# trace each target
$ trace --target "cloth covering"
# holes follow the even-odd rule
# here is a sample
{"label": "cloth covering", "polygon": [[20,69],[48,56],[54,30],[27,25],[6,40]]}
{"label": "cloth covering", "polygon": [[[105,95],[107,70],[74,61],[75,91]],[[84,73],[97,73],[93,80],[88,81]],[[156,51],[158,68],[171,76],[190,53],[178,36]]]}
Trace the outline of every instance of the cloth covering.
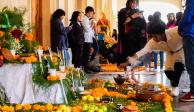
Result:
{"label": "cloth covering", "polygon": [[64,101],[61,86],[60,84],[56,84],[47,88],[43,88],[33,84],[32,78],[33,72],[32,65],[30,64],[4,64],[3,67],[0,67],[0,81],[1,85],[5,88],[5,92],[7,96],[10,103],[14,103],[19,104],[19,103],[24,104],[31,103],[29,104],[40,102],[49,103],[53,103],[55,104],[60,103],[64,103]]}

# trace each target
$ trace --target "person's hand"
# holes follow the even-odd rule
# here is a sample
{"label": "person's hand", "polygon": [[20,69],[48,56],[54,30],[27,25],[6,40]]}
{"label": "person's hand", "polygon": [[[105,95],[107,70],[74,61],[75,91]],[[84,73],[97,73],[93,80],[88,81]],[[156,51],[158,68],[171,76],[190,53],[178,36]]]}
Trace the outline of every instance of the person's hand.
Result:
{"label": "person's hand", "polygon": [[128,64],[127,61],[126,63],[122,63],[117,67],[121,68],[125,68]]}
{"label": "person's hand", "polygon": [[127,57],[128,62],[127,60],[127,62],[130,64],[134,64],[136,62],[136,58],[134,57]]}
{"label": "person's hand", "polygon": [[136,18],[141,17],[142,14],[138,12],[136,13],[134,13],[131,17],[132,19]]}
{"label": "person's hand", "polygon": [[125,21],[125,24],[130,22],[132,18],[131,17],[127,17]]}

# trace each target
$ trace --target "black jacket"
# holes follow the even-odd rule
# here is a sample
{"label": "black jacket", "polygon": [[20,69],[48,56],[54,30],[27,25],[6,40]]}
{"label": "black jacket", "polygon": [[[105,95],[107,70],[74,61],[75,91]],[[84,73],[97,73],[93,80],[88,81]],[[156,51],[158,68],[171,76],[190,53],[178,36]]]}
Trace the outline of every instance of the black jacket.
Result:
{"label": "black jacket", "polygon": [[72,29],[70,33],[71,33],[72,42],[71,45],[83,45],[84,43],[84,39],[85,41],[84,36],[84,29],[82,25],[77,23],[78,22],[76,22],[72,24]]}

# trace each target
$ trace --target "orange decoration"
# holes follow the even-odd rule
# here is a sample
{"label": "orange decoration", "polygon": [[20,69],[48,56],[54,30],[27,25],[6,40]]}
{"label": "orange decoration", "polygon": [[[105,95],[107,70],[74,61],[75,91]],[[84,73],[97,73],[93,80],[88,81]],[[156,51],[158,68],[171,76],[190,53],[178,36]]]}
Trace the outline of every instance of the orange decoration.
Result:
{"label": "orange decoration", "polygon": [[4,32],[0,31],[0,36],[1,38],[4,34]]}
{"label": "orange decoration", "polygon": [[33,35],[30,33],[26,33],[25,35],[25,39],[31,41],[33,40]]}

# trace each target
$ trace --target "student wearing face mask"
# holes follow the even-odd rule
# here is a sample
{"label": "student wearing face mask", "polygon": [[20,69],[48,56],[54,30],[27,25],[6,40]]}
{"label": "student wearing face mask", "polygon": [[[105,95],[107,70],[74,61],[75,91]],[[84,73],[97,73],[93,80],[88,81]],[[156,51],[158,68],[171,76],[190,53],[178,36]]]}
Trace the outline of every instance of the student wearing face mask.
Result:
{"label": "student wearing face mask", "polygon": [[179,94],[179,90],[178,86],[180,77],[182,73],[184,70],[184,56],[183,47],[182,38],[178,33],[178,27],[176,27],[169,29],[166,30],[166,28],[164,24],[163,24],[157,23],[159,24],[153,24],[150,31],[151,31],[152,37],[145,46],[144,48],[137,52],[131,57],[128,57],[128,61],[127,62],[120,65],[120,67],[124,67],[128,65],[129,64],[134,64],[138,58],[139,58],[147,53],[154,51],[164,51],[166,52],[165,71],[164,71],[166,75],[170,81],[171,82],[172,90],[171,92],[172,96],[178,96]]}

